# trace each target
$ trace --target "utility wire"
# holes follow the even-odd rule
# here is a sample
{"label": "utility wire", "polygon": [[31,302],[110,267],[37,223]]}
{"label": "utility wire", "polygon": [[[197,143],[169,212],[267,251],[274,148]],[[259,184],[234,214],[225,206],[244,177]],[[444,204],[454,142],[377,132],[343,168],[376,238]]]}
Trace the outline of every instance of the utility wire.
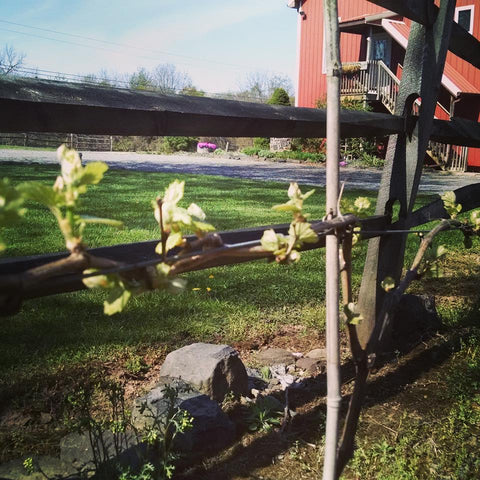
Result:
{"label": "utility wire", "polygon": [[[196,61],[204,63],[208,63],[225,66],[244,69],[249,69],[251,66],[246,65],[223,62],[215,60],[168,52],[161,50],[145,48],[122,43],[104,40],[82,35],[58,31],[50,29],[23,24],[0,19],[0,23],[3,23],[46,32],[95,42],[110,45],[133,49],[139,51],[182,58]],[[26,35],[37,36],[31,33],[4,29],[7,31]],[[48,37],[39,36],[39,38],[49,39],[53,41],[66,42],[59,39]],[[70,42],[75,45],[93,48],[97,48],[81,44]],[[152,57],[142,57],[145,58],[152,59]],[[183,63],[186,65],[192,65],[188,63]]]}
{"label": "utility wire", "polygon": [[[57,39],[50,37],[37,34],[19,31],[6,28],[0,28],[0,31],[2,31],[19,34],[52,41],[70,45],[78,46],[86,48],[93,50],[100,50],[119,55],[123,55],[134,56],[137,58],[141,58],[150,60],[159,61],[159,58],[145,55],[140,55],[136,53],[132,52],[127,52],[119,50],[116,50],[100,46],[93,46],[80,43],[68,40]],[[193,66],[199,68],[203,68],[207,69],[209,68],[202,60],[198,59],[200,63],[198,65],[190,63],[184,62],[176,62],[177,64],[189,66]],[[242,69],[246,67],[234,66],[234,68]]]}

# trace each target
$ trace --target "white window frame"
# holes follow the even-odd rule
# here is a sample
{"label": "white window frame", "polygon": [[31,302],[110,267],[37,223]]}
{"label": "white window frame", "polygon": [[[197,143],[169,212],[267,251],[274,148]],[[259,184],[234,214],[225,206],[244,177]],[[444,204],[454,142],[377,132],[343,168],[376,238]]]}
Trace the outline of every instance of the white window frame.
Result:
{"label": "white window frame", "polygon": [[470,26],[468,30],[468,33],[473,34],[474,18],[474,5],[468,5],[466,6],[461,6],[456,8],[455,10],[454,21],[458,23],[459,13],[461,11],[469,10],[471,11],[470,22]]}

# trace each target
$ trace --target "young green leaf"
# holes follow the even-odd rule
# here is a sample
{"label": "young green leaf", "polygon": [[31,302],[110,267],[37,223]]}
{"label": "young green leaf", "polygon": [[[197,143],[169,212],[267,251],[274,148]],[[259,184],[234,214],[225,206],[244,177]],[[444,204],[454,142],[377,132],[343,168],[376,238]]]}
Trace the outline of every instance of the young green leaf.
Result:
{"label": "young green leaf", "polygon": [[24,182],[17,187],[25,199],[37,202],[50,208],[55,207],[60,207],[64,205],[64,195],[56,191],[51,187],[49,187],[38,182],[30,181],[32,182]]}
{"label": "young green leaf", "polygon": [[305,222],[301,222],[299,223],[292,223],[289,229],[289,235],[295,236],[297,241],[296,245],[300,246],[304,243],[316,243],[318,240],[318,236],[312,229],[310,224]]}
{"label": "young green leaf", "polygon": [[388,276],[384,278],[381,283],[381,286],[387,293],[395,288],[395,282],[393,278],[389,276]]}
{"label": "young green leaf", "polygon": [[175,205],[183,198],[185,182],[184,181],[174,180],[167,188],[162,199],[163,203]]}
{"label": "young green leaf", "polygon": [[355,206],[357,212],[361,212],[366,210],[370,207],[371,203],[369,199],[365,197],[357,197],[354,202],[354,206]]}
{"label": "young green leaf", "polygon": [[119,281],[115,287],[109,289],[109,293],[107,298],[104,302],[104,313],[109,316],[122,311],[127,303],[131,296],[131,292],[124,286],[123,282]]}
{"label": "young green leaf", "polygon": [[441,198],[443,202],[445,211],[447,212],[449,216],[453,219],[457,217],[458,213],[460,213],[462,209],[461,205],[456,203],[456,197],[454,191],[449,191],[442,194]]}
{"label": "young green leaf", "polygon": [[89,185],[98,184],[102,179],[105,173],[108,169],[108,165],[102,162],[91,162],[86,165],[81,171],[79,176],[78,183],[82,185]]}
{"label": "young green leaf", "polygon": [[435,257],[437,259],[441,258],[443,256],[448,252],[447,248],[443,245],[439,245],[436,250]]}
{"label": "young green leaf", "polygon": [[280,243],[279,241],[280,239],[273,229],[268,229],[270,230],[265,230],[262,236],[261,240],[261,244],[262,246],[265,250],[274,252],[280,249]]}
{"label": "young green leaf", "polygon": [[187,210],[187,213],[192,216],[202,221],[205,220],[206,216],[202,209],[196,204],[195,203],[191,203]]}
{"label": "young green leaf", "polygon": [[[166,241],[165,247],[166,253],[172,249],[183,244],[183,237],[181,233],[182,232],[172,232],[168,237]],[[157,254],[162,255],[163,253],[162,248],[162,244],[161,242],[157,245],[155,250]]]}

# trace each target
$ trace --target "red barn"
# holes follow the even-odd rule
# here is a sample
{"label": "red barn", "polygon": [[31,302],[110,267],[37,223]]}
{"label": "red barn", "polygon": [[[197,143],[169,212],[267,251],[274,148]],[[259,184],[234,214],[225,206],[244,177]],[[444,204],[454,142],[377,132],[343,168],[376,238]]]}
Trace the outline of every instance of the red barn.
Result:
{"label": "red barn", "polygon": [[[341,95],[365,99],[375,110],[393,112],[407,44],[411,21],[365,0],[338,0],[338,8],[341,36],[341,57],[344,71],[341,90]],[[324,59],[323,2],[319,0],[292,0],[288,5],[298,9],[298,85],[296,95],[296,105],[303,107],[315,107],[317,100],[326,97],[326,76]],[[448,52],[436,112],[436,118],[447,119],[456,116],[480,121],[480,71],[455,55]],[[428,155],[438,163],[453,170],[464,170],[468,167],[480,167],[480,149],[446,145],[430,142]],[[457,0],[455,20],[475,37],[480,39],[480,0]]]}

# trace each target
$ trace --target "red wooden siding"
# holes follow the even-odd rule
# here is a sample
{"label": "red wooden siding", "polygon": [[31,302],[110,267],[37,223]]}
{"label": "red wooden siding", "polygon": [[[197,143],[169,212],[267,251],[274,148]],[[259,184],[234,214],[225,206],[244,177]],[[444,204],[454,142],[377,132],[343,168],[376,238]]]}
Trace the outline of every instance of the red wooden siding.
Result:
{"label": "red wooden siding", "polygon": [[[325,97],[326,87],[326,77],[322,69],[323,65],[323,2],[319,0],[305,0],[303,6],[306,16],[300,21],[298,69],[298,88],[296,97],[297,105],[304,107],[315,107],[318,99]],[[480,71],[455,55],[448,53],[445,75],[450,81],[446,83],[449,88],[456,87],[462,92],[480,93]],[[339,0],[338,7],[340,21],[344,22],[362,18],[366,16],[386,11],[387,10],[365,0]],[[362,35],[341,33],[341,58],[343,62],[352,62],[366,59],[366,41]],[[454,115],[480,121],[480,96],[464,95],[460,92],[455,108]],[[474,6],[473,34],[476,38],[480,38],[480,0],[457,0],[457,7]],[[400,77],[402,72],[398,65],[403,63],[404,48],[392,38],[391,69]],[[469,148],[468,165],[480,167],[480,149]],[[404,38],[408,38],[408,33],[411,22],[405,18],[405,24],[390,22]],[[450,108],[449,93],[443,87],[439,100],[446,109]],[[448,113],[437,107],[436,117],[448,119]]]}

